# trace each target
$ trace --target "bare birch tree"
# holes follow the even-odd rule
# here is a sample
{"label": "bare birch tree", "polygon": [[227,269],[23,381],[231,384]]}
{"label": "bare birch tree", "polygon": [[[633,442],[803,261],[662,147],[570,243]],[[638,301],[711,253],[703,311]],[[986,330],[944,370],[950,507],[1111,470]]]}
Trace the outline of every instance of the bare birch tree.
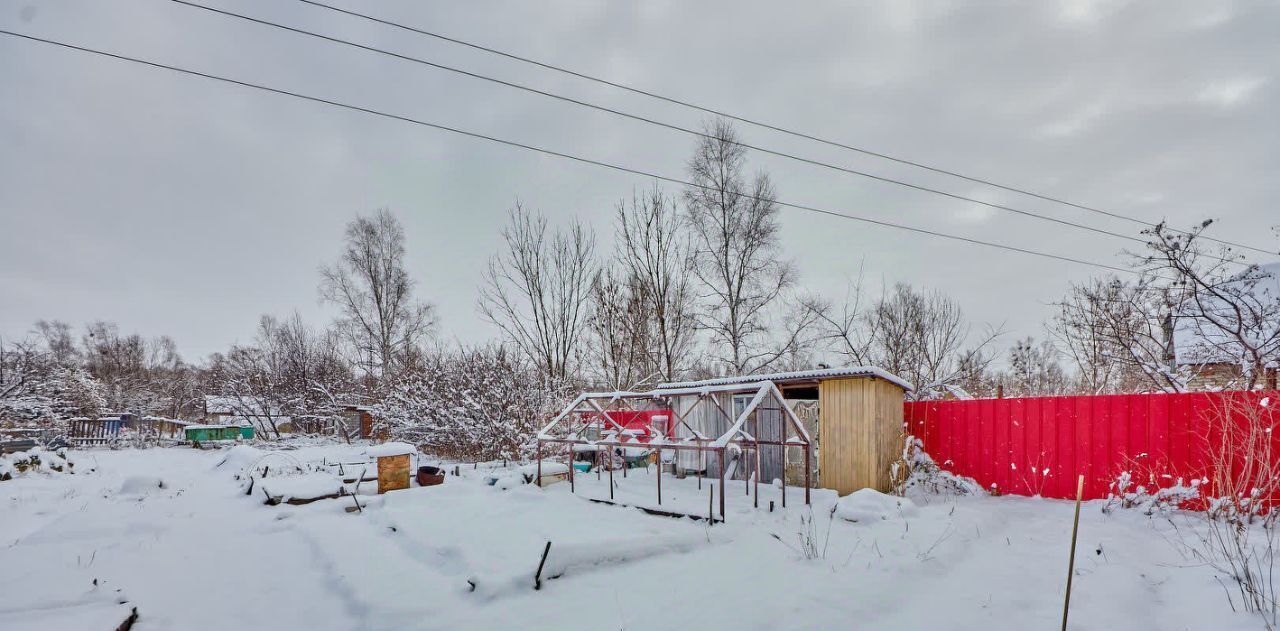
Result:
{"label": "bare birch tree", "polygon": [[490,259],[484,284],[481,288],[478,309],[485,318],[494,323],[539,370],[545,379],[561,383],[573,375],[588,308],[588,300],[596,270],[594,258],[595,238],[588,228],[575,221],[566,229],[549,234],[545,217],[530,212],[518,203],[511,213],[509,222],[502,232],[507,251]]}
{"label": "bare birch tree", "polygon": [[370,217],[359,216],[347,225],[345,250],[337,263],[321,268],[320,294],[323,299],[337,305],[341,314],[336,327],[353,354],[356,364],[370,376],[380,379],[401,368],[407,356],[413,354],[424,337],[429,334],[434,324],[434,308],[428,304],[416,302],[413,297],[413,284],[405,265],[405,234],[400,222],[385,208]]}
{"label": "bare birch tree", "polygon": [[675,380],[687,368],[696,333],[695,304],[693,270],[694,264],[692,244],[687,235],[687,226],[677,207],[675,199],[668,197],[656,186],[643,196],[634,196],[630,204],[618,203],[616,224],[616,240],[619,245],[618,259],[636,285],[633,293],[641,299],[643,308],[651,320],[651,353],[662,380]]}
{"label": "bare birch tree", "polygon": [[800,329],[794,328],[781,335],[782,343],[771,340],[770,309],[792,284],[795,272],[792,264],[781,256],[778,240],[778,208],[773,184],[765,173],[749,178],[745,172],[746,150],[738,143],[737,133],[730,123],[720,118],[707,126],[707,136],[701,139],[687,168],[693,185],[685,190],[687,212],[695,239],[695,273],[706,296],[698,326],[709,334],[718,359],[726,368],[741,375],[759,371],[793,350]]}

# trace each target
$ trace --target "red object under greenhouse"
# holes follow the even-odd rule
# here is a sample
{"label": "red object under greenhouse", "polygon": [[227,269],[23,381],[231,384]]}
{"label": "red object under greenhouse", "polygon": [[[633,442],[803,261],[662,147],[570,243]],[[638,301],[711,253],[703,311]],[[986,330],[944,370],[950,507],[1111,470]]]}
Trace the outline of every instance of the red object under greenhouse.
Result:
{"label": "red object under greenhouse", "polygon": [[602,433],[617,432],[615,425],[622,427],[623,436],[619,438],[630,437],[634,442],[647,443],[654,437],[653,428],[657,428],[663,435],[670,436],[674,429],[674,417],[669,409],[658,409],[656,410],[617,410],[605,412],[612,422],[599,421],[595,424]]}

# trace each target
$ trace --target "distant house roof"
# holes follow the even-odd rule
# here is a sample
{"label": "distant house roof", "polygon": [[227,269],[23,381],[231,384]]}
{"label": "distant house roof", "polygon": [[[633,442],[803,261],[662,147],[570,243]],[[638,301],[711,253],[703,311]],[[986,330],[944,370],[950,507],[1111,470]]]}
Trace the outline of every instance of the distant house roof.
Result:
{"label": "distant house roof", "polygon": [[[1175,360],[1180,365],[1211,363],[1236,363],[1240,361],[1239,343],[1231,336],[1198,318],[1180,315],[1180,309],[1174,313],[1173,343]],[[1228,284],[1228,288],[1234,284],[1237,290],[1246,289],[1259,306],[1276,305],[1270,308],[1280,308],[1280,261],[1259,266],[1259,277],[1255,282],[1242,279]],[[1270,339],[1276,350],[1280,350],[1280,319],[1262,324],[1262,330],[1257,332],[1263,340]],[[1219,311],[1224,320],[1231,321],[1234,317],[1230,304],[1215,305],[1215,301],[1209,300],[1204,303],[1206,311]]]}
{"label": "distant house roof", "polygon": [[206,415],[224,415],[240,416],[262,415],[280,416],[280,410],[273,408],[267,410],[255,409],[253,405],[245,405],[239,398],[232,396],[206,395],[204,398]]}
{"label": "distant house roof", "polygon": [[205,412],[209,414],[234,414],[237,406],[236,400],[232,397],[212,395],[205,395],[204,402]]}
{"label": "distant house roof", "polygon": [[909,391],[914,389],[913,385],[905,380],[880,368],[869,366],[852,366],[846,367],[752,375],[734,376],[695,381],[671,382],[659,384],[657,388],[662,389],[741,384],[768,381],[781,385],[798,382],[813,381],[846,377],[874,377],[893,383]]}

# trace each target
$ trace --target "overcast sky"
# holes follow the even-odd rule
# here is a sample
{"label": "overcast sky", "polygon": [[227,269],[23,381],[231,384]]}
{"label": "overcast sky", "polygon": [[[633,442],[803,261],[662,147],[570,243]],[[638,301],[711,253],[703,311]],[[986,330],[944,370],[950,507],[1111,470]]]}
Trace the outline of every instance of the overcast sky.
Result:
{"label": "overcast sky", "polygon": [[[780,3],[742,2],[332,2],[380,16],[805,132],[1154,221],[1166,218],[1178,227],[1215,217],[1217,237],[1277,248],[1280,147],[1280,6],[1273,2]],[[411,272],[421,296],[439,306],[439,335],[471,343],[496,335],[474,310],[482,268],[499,246],[499,227],[517,199],[560,223],[577,216],[596,228],[607,251],[615,202],[653,184],[645,179],[384,119],[0,36],[0,336],[21,336],[36,319],[115,320],[125,332],[172,335],[191,361],[251,338],[259,315],[292,313],[322,325],[333,313],[317,301],[317,268],[338,256],[344,223],[385,206],[406,224]],[[377,55],[159,0],[5,2],[0,2],[0,28],[293,90],[679,177],[695,141],[686,135]],[[785,209],[781,215],[784,255],[797,262],[804,288],[838,298],[862,268],[870,292],[899,280],[946,291],[978,325],[1006,323],[1012,335],[1037,335],[1068,284],[1102,271]],[[773,175],[780,199],[1117,265],[1123,241],[758,154],[751,165]],[[688,126],[701,124],[702,114],[289,0],[196,0]],[[743,126],[748,142],[1135,235],[1138,226]]]}

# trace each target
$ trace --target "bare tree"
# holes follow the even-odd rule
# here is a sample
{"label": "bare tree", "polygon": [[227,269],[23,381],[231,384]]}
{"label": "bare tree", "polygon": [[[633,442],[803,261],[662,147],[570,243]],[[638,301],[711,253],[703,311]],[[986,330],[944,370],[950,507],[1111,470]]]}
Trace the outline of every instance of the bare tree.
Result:
{"label": "bare tree", "polygon": [[817,340],[826,344],[828,351],[843,359],[846,364],[862,366],[871,364],[874,340],[872,327],[868,326],[869,319],[862,303],[862,276],[860,272],[858,279],[847,284],[845,295],[839,306],[839,311],[829,302],[817,296],[808,297],[803,305],[813,314],[815,326],[818,330]]}
{"label": "bare tree", "polygon": [[1009,352],[1009,368],[999,377],[1007,396],[1048,396],[1065,394],[1069,389],[1068,376],[1059,363],[1059,352],[1050,340],[1037,341],[1029,336],[1016,342]]}
{"label": "bare tree", "polygon": [[1128,283],[1113,276],[1072,285],[1064,299],[1057,304],[1058,312],[1048,327],[1074,365],[1079,390],[1096,394],[1150,390],[1178,392],[1185,390],[1188,374],[1173,364],[1170,345],[1171,309],[1170,298],[1164,291],[1146,281]]}
{"label": "bare tree", "polygon": [[353,402],[358,390],[352,370],[342,356],[339,340],[333,332],[315,330],[304,323],[297,313],[283,320],[270,316],[262,316],[253,344],[233,347],[225,356],[214,356],[210,370],[214,375],[211,385],[234,414],[252,422],[262,433],[279,437],[282,425],[287,419],[298,432],[327,432],[338,426],[342,418],[342,405]]}
{"label": "bare tree", "polygon": [[687,236],[687,228],[674,200],[666,196],[656,186],[643,196],[633,196],[630,205],[619,203],[617,210],[616,240],[619,245],[619,261],[635,284],[633,294],[641,299],[643,309],[651,316],[652,332],[651,352],[662,380],[675,380],[687,367],[696,332],[695,301],[692,278],[694,265],[692,244]]}
{"label": "bare tree", "polygon": [[586,319],[589,341],[585,344],[583,353],[589,377],[594,381],[614,390],[634,389],[660,375],[657,350],[656,319],[649,309],[650,301],[641,282],[635,276],[625,276],[626,272],[619,272],[613,267],[607,267],[597,274],[592,284],[590,311]]}
{"label": "bare tree", "polygon": [[1215,570],[1230,606],[1259,616],[1268,631],[1280,628],[1280,577],[1276,573],[1280,511],[1276,512],[1276,499],[1280,494],[1280,468],[1273,431],[1280,419],[1264,395],[1235,392],[1204,417],[1209,429],[1200,438],[1204,445],[1207,473],[1193,489],[1203,502],[1203,510],[1174,512],[1166,516],[1178,536],[1171,541],[1190,558]]}
{"label": "bare tree", "polygon": [[35,331],[42,340],[45,347],[48,351],[50,360],[58,365],[67,366],[77,363],[81,358],[70,325],[66,322],[58,320],[38,320],[35,325]]}
{"label": "bare tree", "polygon": [[1173,231],[1162,223],[1144,232],[1148,237],[1148,253],[1138,261],[1148,285],[1162,288],[1165,294],[1172,297],[1173,337],[1178,341],[1176,363],[1186,365],[1217,363],[1239,366],[1242,388],[1251,389],[1259,385],[1268,369],[1280,364],[1280,276],[1280,266],[1271,265],[1267,270],[1255,264],[1248,264],[1228,247],[1208,248],[1200,237],[1213,221],[1206,221],[1188,231]]}
{"label": "bare tree", "polygon": [[881,298],[868,315],[872,348],[873,363],[913,382],[916,386],[916,396],[927,396],[938,387],[953,384],[973,389],[980,382],[993,359],[988,347],[1003,333],[999,328],[987,328],[974,344],[968,346],[971,330],[958,304],[940,291],[919,292],[907,283],[897,283],[891,292]]}
{"label": "bare tree", "polygon": [[1073,286],[1061,303],[1051,329],[1077,367],[1082,389],[1093,392],[1119,392],[1150,389],[1177,393],[1189,389],[1203,365],[1214,364],[1233,367],[1239,372],[1235,386],[1249,390],[1262,384],[1267,371],[1280,361],[1280,267],[1265,268],[1247,264],[1229,248],[1209,248],[1200,237],[1212,222],[1207,221],[1188,231],[1174,231],[1161,224],[1144,232],[1148,238],[1146,253],[1131,253],[1139,279],[1130,283],[1111,277]]}
{"label": "bare tree", "polygon": [[381,209],[372,217],[359,216],[347,226],[345,250],[337,263],[322,268],[320,291],[322,298],[337,305],[341,313],[337,328],[344,341],[353,352],[357,365],[371,376],[380,379],[400,369],[434,325],[434,311],[431,305],[414,301],[413,284],[405,265],[405,233],[399,221],[386,209]]}
{"label": "bare tree", "polygon": [[518,204],[510,213],[509,223],[501,232],[507,247],[506,253],[491,257],[477,307],[482,315],[499,327],[524,355],[536,365],[546,379],[561,383],[573,374],[584,322],[588,312],[588,298],[596,272],[594,259],[595,239],[589,229],[575,221],[568,228],[549,235],[545,217],[531,213]]}
{"label": "bare tree", "polygon": [[779,253],[776,193],[768,176],[762,173],[750,179],[745,173],[745,151],[730,123],[720,118],[707,126],[707,136],[701,139],[687,167],[692,185],[685,190],[687,213],[695,238],[695,273],[707,295],[698,326],[709,334],[719,361],[736,374],[747,374],[763,369],[793,350],[800,329],[786,331],[780,344],[770,339],[769,311],[792,283],[795,269]]}

